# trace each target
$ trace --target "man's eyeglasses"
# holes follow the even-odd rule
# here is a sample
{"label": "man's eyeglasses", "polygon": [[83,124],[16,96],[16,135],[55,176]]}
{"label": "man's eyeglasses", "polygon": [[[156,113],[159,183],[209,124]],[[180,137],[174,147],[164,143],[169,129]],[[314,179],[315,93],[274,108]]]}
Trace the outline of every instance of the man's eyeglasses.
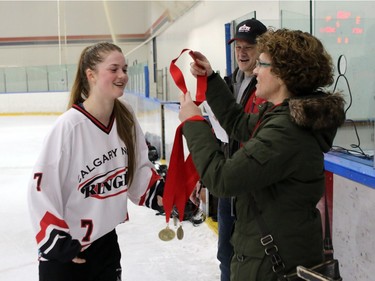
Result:
{"label": "man's eyeglasses", "polygon": [[273,64],[269,63],[263,62],[259,60],[256,60],[256,67],[269,67]]}

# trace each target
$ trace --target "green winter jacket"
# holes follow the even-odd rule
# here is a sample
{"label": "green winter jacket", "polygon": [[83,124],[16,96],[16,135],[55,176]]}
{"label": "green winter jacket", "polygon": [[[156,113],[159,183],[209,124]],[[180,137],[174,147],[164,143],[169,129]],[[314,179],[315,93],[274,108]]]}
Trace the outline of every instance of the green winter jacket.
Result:
{"label": "green winter jacket", "polygon": [[[270,103],[261,104],[259,114],[245,114],[242,106],[238,105],[220,76],[215,74],[209,77],[206,99],[220,123],[229,135],[244,144],[229,160],[225,158],[208,122],[199,121],[186,121],[183,127],[183,133],[197,170],[204,184],[214,195],[223,197],[236,196],[236,222],[231,240],[235,255],[232,261],[232,281],[253,281],[276,280],[277,276],[272,272],[269,257],[265,256],[264,249],[260,242],[261,234],[250,205],[249,194],[252,194],[285,264],[285,272],[293,271],[297,265],[311,266],[322,261],[322,230],[320,213],[316,206],[323,194],[325,186],[324,165],[324,152],[328,151],[332,145],[337,129],[345,120],[344,101],[340,95],[319,93],[303,98],[285,100],[281,105],[275,106]],[[245,266],[233,267],[237,256],[248,260]],[[246,267],[252,271],[249,276],[246,272]]]}

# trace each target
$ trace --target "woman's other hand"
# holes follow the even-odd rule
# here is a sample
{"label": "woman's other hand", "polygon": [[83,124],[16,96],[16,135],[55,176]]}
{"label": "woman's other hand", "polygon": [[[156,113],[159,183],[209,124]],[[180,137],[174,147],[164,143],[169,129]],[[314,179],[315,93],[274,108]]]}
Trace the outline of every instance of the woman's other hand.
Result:
{"label": "woman's other hand", "polygon": [[190,92],[189,91],[185,94],[181,93],[180,98],[180,107],[179,118],[181,122],[183,122],[188,119],[194,116],[202,116],[202,113],[199,107],[192,100]]}

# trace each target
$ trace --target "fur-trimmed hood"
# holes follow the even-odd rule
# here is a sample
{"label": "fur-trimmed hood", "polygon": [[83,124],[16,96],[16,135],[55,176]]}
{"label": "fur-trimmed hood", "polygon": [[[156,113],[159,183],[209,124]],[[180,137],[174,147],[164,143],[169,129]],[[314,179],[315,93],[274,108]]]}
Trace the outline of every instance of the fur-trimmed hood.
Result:
{"label": "fur-trimmed hood", "polygon": [[331,148],[338,127],[339,127],[345,122],[345,111],[344,109],[345,101],[341,94],[337,93],[333,94],[320,92],[313,95],[295,98],[291,98],[289,101],[289,108],[292,121],[299,126],[311,130],[325,153]]}
{"label": "fur-trimmed hood", "polygon": [[339,127],[345,122],[345,114],[344,109],[345,101],[340,93],[335,94],[317,93],[317,94],[309,96],[297,98],[291,98],[289,101],[290,114],[293,122],[302,127],[312,129],[313,131],[330,129]]}

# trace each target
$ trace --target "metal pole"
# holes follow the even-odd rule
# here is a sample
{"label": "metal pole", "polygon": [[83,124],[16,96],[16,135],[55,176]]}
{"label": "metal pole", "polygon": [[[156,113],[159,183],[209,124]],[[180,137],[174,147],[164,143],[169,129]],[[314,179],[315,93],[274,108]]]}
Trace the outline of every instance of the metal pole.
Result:
{"label": "metal pole", "polygon": [[164,105],[165,104],[161,103],[161,151],[162,159],[166,160],[165,143],[165,118]]}
{"label": "metal pole", "polygon": [[312,36],[313,32],[313,9],[312,11],[313,7],[312,1],[314,0],[310,0],[310,33]]}
{"label": "metal pole", "polygon": [[27,69],[25,66],[26,83],[26,92],[29,92],[29,81]]}
{"label": "metal pole", "polygon": [[6,94],[7,90],[7,83],[5,69],[3,75],[4,73],[4,91]]}

